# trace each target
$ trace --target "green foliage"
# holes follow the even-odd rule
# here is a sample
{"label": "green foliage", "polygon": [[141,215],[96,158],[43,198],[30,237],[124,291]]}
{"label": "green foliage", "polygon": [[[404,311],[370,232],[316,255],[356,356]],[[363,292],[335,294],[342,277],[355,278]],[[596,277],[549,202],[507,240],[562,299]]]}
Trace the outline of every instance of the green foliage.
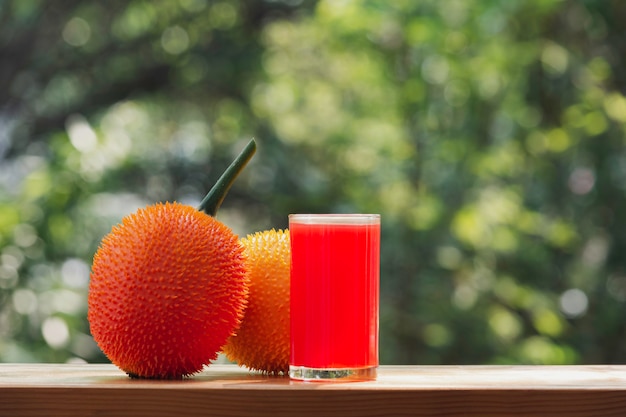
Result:
{"label": "green foliage", "polygon": [[258,153],[235,184],[218,217],[241,234],[287,225],[287,214],[297,212],[377,212],[383,216],[381,282],[381,362],[386,363],[615,363],[626,356],[626,277],[624,221],[626,170],[625,135],[626,107],[623,46],[619,43],[626,11],[618,2],[541,0],[513,1],[250,1],[179,0],[110,2],[73,1],[61,7],[34,1],[9,1],[0,5],[0,209],[0,361],[105,360],[91,340],[86,319],[86,295],[90,261],[102,236],[123,216],[153,201],[176,200],[196,206],[216,177],[252,136],[258,141]]}

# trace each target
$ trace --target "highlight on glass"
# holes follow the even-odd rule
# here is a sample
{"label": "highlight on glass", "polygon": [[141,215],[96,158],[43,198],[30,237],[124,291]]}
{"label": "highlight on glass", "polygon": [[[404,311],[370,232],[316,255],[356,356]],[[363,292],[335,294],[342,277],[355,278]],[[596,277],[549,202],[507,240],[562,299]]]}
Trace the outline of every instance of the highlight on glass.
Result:
{"label": "highlight on glass", "polygon": [[376,378],[378,362],[380,241],[380,214],[290,214],[289,219],[291,246],[290,322],[291,329],[290,378],[300,380],[371,380]]}

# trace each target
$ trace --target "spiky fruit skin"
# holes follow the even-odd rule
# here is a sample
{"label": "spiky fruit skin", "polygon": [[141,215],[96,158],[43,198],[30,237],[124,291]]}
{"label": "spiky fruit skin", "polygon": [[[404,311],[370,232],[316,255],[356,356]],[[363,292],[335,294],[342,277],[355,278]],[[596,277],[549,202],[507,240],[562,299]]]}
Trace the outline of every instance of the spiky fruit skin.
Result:
{"label": "spiky fruit skin", "polygon": [[237,236],[224,224],[192,207],[176,203],[150,205],[126,217],[103,240],[94,257],[88,296],[88,318],[91,332],[98,345],[111,361],[131,376],[143,378],[176,379],[196,373],[217,357],[217,353],[240,324],[247,297],[247,277],[243,249]]}
{"label": "spiky fruit skin", "polygon": [[290,240],[289,231],[271,230],[249,235],[240,241],[245,248],[246,264],[249,276],[249,299],[242,323],[236,334],[230,337],[223,350],[229,359],[250,369],[272,374],[287,374],[289,366],[290,343],[289,304],[290,266]]}

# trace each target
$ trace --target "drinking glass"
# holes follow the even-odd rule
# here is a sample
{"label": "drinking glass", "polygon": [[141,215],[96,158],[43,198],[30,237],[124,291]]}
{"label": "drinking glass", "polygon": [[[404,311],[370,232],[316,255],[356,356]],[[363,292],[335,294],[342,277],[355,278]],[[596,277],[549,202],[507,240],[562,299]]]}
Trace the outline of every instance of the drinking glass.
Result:
{"label": "drinking glass", "polygon": [[290,214],[289,219],[291,246],[290,316],[291,345],[290,358],[290,378],[298,380],[375,380],[378,363],[380,238],[380,214]]}

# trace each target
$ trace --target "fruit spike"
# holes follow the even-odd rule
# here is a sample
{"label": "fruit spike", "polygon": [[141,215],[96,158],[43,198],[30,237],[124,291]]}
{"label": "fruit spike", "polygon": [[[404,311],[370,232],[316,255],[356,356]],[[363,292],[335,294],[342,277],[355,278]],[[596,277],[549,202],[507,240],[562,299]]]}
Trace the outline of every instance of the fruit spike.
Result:
{"label": "fruit spike", "polygon": [[199,205],[198,210],[203,211],[209,215],[214,217],[230,188],[239,174],[243,169],[256,151],[256,143],[253,138],[249,142],[237,157],[225,171],[212,188],[207,194]]}

